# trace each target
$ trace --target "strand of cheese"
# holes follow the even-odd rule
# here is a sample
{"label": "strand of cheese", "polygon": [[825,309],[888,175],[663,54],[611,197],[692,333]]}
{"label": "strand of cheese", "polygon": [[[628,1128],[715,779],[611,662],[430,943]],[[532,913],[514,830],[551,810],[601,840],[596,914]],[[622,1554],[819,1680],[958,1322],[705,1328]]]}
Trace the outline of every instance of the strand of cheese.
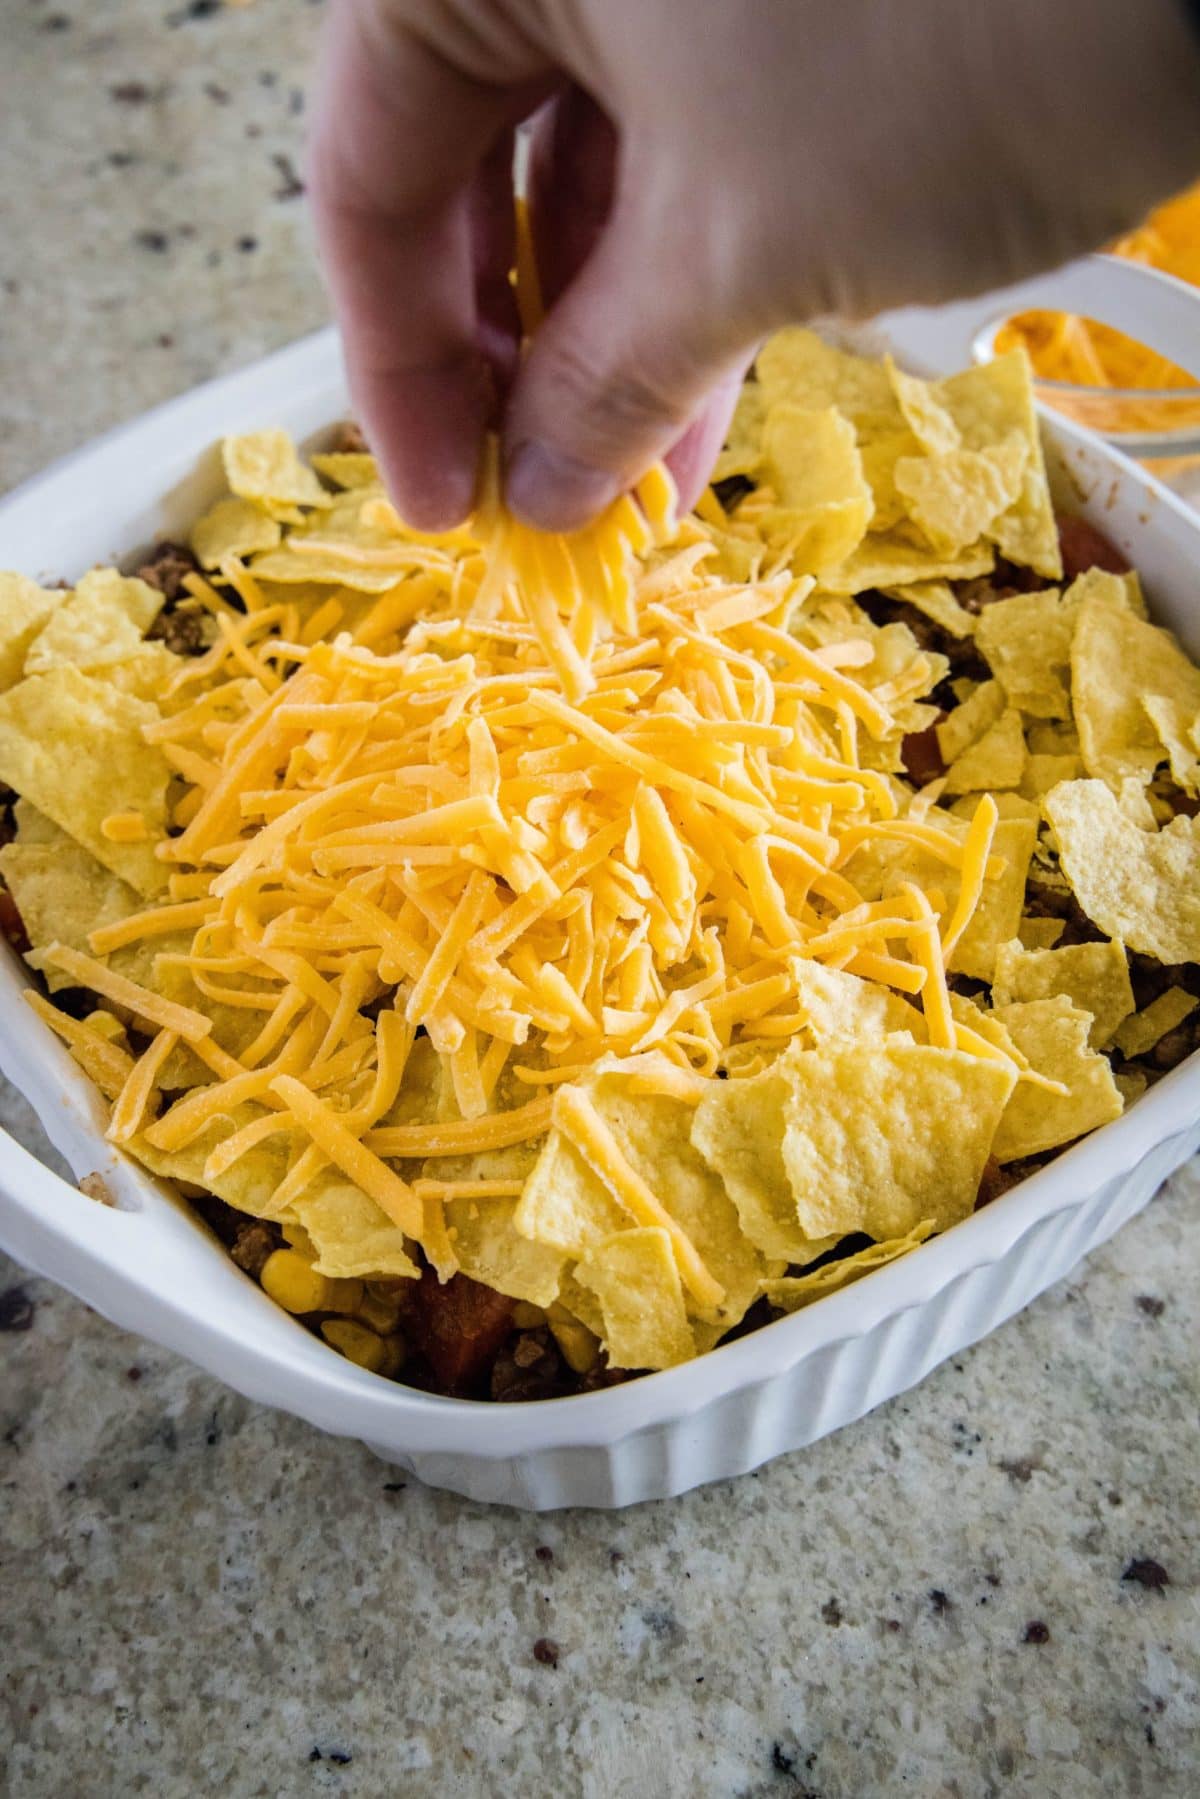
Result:
{"label": "strand of cheese", "polygon": [[317,1148],[366,1194],[409,1236],[419,1238],[422,1226],[422,1210],[410,1186],[354,1136],[330,1109],[318,1099],[295,1076],[277,1075],[272,1082],[273,1091],[281,1098]]}
{"label": "strand of cheese", "polygon": [[114,1103],[107,1135],[113,1142],[126,1142],[136,1134],[152,1101],[158,1077],[168,1057],[180,1041],[175,1031],[164,1029],[159,1031],[132,1069]]}
{"label": "strand of cheese", "polygon": [[103,996],[148,1022],[175,1033],[193,1044],[209,1035],[213,1021],[196,1010],[178,1004],[112,971],[104,963],[60,943],[53,943],[44,952],[44,959],[52,966],[71,976],[75,983]]}
{"label": "strand of cheese", "polygon": [[73,1057],[106,1096],[113,1101],[120,1095],[133,1071],[134,1063],[128,1053],[93,1029],[60,1010],[41,994],[32,989],[24,991],[23,997],[35,1013],[64,1043]]}

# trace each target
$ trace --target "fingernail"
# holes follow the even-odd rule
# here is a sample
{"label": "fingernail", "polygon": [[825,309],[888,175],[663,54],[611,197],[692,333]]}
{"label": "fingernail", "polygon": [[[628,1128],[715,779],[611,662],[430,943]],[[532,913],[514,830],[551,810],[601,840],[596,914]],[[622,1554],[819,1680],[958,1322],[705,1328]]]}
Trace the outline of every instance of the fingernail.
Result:
{"label": "fingernail", "polygon": [[556,532],[575,529],[591,521],[619,496],[620,482],[608,472],[591,467],[537,439],[520,444],[509,459],[504,492],[510,509],[528,523],[542,529]]}

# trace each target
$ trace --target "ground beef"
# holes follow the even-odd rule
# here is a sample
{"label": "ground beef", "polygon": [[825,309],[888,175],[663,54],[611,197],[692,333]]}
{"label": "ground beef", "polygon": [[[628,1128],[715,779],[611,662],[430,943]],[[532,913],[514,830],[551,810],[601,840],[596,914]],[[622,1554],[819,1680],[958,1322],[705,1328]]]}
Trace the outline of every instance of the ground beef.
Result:
{"label": "ground beef", "polygon": [[258,1279],[268,1258],[282,1243],[282,1236],[277,1227],[262,1221],[253,1221],[245,1224],[239,1231],[230,1251],[233,1261],[253,1278]]}
{"label": "ground beef", "polygon": [[713,483],[713,491],[721,506],[727,513],[732,512],[746,495],[754,491],[755,483],[746,475],[736,474]]}
{"label": "ground beef", "polygon": [[[944,656],[950,664],[946,680],[964,677],[985,680],[990,672],[976,649],[972,638],[957,638],[914,606],[873,590],[857,595],[857,602],[877,626],[903,622],[922,650]],[[950,707],[958,702],[951,692],[945,702]],[[939,703],[944,703],[940,689],[931,697]]]}
{"label": "ground beef", "polygon": [[136,570],[137,576],[151,586],[163,593],[169,603],[185,597],[187,592],[183,584],[186,576],[199,572],[199,565],[193,553],[187,546],[171,541],[163,541],[156,545],[145,563]]}
{"label": "ground beef", "polygon": [[180,657],[194,657],[203,654],[215,640],[214,622],[210,613],[197,601],[189,599],[177,604],[167,603],[146,634],[149,639],[163,642],[169,650]]}
{"label": "ground beef", "polygon": [[941,718],[921,732],[910,733],[902,739],[901,754],[904,771],[910,780],[920,788],[946,774],[946,765],[942,757],[937,732],[937,724],[941,722]]}
{"label": "ground beef", "polygon": [[1161,1073],[1169,1072],[1200,1048],[1200,1024],[1197,1012],[1193,1014],[1161,1039],[1150,1052],[1147,1059],[1154,1069]]}
{"label": "ground beef", "polygon": [[345,421],[336,427],[330,449],[337,453],[361,454],[367,452],[369,447],[360,427],[353,421]]}
{"label": "ground beef", "polygon": [[575,1384],[548,1329],[541,1327],[535,1330],[518,1332],[498,1355],[491,1370],[490,1395],[493,1400],[509,1402],[538,1400],[562,1396]]}
{"label": "ground beef", "polygon": [[1035,873],[1030,876],[1026,891],[1025,910],[1030,917],[1063,919],[1064,928],[1054,947],[1066,947],[1087,942],[1106,941],[1105,936],[1081,908],[1073,892],[1055,885],[1038,883]]}
{"label": "ground beef", "polygon": [[[602,1353],[591,1368],[581,1376],[575,1377],[575,1391],[583,1393],[605,1389],[625,1382],[634,1377],[633,1371],[616,1368],[609,1366],[606,1358]],[[762,1322],[769,1322],[769,1317]]]}

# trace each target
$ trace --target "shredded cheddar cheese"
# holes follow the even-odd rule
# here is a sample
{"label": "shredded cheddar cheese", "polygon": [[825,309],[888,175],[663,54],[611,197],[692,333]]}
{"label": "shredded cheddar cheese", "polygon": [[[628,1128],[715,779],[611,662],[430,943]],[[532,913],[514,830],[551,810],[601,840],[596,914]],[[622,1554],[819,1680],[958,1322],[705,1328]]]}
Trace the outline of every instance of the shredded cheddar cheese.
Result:
{"label": "shredded cheddar cheese", "polygon": [[[670,477],[653,469],[629,498],[577,538],[542,537],[505,515],[490,484],[473,523],[433,540],[405,530],[384,500],[371,502],[371,540],[356,553],[394,580],[345,630],[341,605],[320,604],[305,625],[294,604],[232,560],[220,571],[246,608],[234,613],[214,593],[217,641],[173,678],[173,708],[145,729],[178,778],[174,834],[156,850],[169,867],[168,900],[93,931],[94,957],[190,933],[191,950],[163,949],[157,968],[181,967],[214,1012],[180,1005],[61,944],[46,953],[50,963],[159,1033],[137,1062],[89,1032],[84,1050],[116,1103],[112,1134],[174,1154],[242,1106],[257,1109],[207,1152],[208,1179],[270,1142],[288,1143],[287,1171],[269,1203],[278,1215],[324,1167],[341,1171],[444,1268],[446,1198],[509,1194],[512,1183],[406,1182],[393,1163],[518,1146],[558,1126],[638,1227],[666,1229],[683,1283],[701,1308],[719,1308],[722,1290],[574,1083],[606,1055],[650,1056],[643,1087],[694,1105],[731,1046],[775,1042],[804,1028],[794,958],[851,970],[923,1001],[930,1042],[998,1055],[951,1015],[944,966],[1002,861],[992,853],[996,807],[985,799],[963,839],[900,809],[899,788],[871,764],[871,744],[894,738],[913,683],[872,673],[873,646],[855,632],[811,648],[787,629],[813,584],[774,566],[732,581],[716,567],[717,542],[698,518],[677,522]],[[913,845],[961,877],[950,917],[942,894],[909,886],[889,900],[866,900],[855,884],[856,854],[888,840]],[[389,1119],[418,1029],[440,1055],[457,1116],[433,1123]],[[174,1044],[189,1045],[212,1076],[152,1117],[157,1074]],[[216,1014],[252,1018],[236,1054],[215,1033]],[[114,841],[134,840],[127,819],[104,821]],[[495,1101],[502,1077],[515,1084],[506,1110]],[[303,539],[314,560],[338,546]],[[522,1082],[537,1096],[513,1105]]]}

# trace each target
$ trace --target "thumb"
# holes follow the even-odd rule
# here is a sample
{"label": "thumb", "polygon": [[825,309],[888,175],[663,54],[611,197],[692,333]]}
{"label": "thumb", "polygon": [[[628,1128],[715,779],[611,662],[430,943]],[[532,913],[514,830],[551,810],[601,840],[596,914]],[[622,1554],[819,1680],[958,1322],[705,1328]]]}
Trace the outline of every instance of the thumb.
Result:
{"label": "thumb", "polygon": [[619,200],[593,252],[537,331],[511,395],[505,423],[506,499],[518,516],[543,529],[561,531],[579,527],[600,512],[687,432],[715,390],[737,379],[759,334],[753,323],[740,319],[699,263],[694,240],[685,253],[643,208]]}

